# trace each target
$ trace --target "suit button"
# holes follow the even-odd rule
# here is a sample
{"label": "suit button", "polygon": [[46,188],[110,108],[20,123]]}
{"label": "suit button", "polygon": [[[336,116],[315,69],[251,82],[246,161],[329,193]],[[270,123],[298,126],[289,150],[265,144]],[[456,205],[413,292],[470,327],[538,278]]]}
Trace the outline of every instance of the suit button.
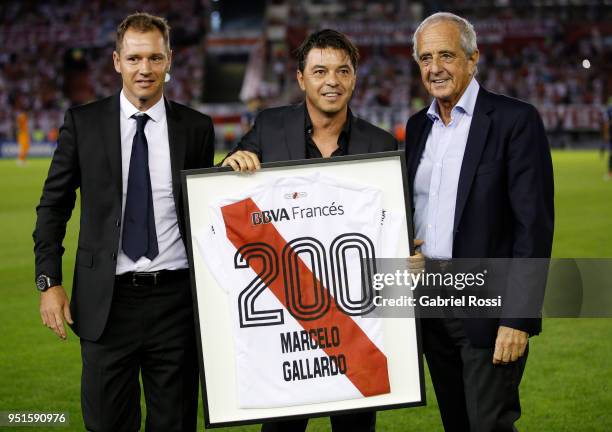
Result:
{"label": "suit button", "polygon": [[121,223],[121,219],[117,219],[115,223],[116,227],[120,227]]}
{"label": "suit button", "polygon": [[112,260],[115,261],[116,261],[117,257],[117,253],[115,252],[113,252],[111,256]]}

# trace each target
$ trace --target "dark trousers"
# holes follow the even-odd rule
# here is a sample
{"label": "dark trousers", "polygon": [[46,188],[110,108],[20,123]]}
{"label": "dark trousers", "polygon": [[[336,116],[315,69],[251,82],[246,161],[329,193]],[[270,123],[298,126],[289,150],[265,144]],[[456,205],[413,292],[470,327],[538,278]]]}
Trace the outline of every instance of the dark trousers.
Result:
{"label": "dark trousers", "polygon": [[83,416],[87,431],[132,432],[139,430],[141,422],[139,373],[141,374],[147,410],[146,432],[196,431],[197,415],[198,375],[192,302],[189,281],[186,277],[171,283],[149,286],[135,286],[116,283],[109,319],[102,336],[96,342],[81,339],[81,349],[83,365],[81,395]]}
{"label": "dark trousers", "polygon": [[455,318],[421,319],[424,351],[430,371],[445,431],[450,432],[507,432],[516,431],[514,424],[520,416],[519,386],[526,362],[528,350],[518,361],[504,365],[492,365],[494,348],[473,348],[465,334],[462,321]]}
{"label": "dark trousers", "polygon": [[[330,416],[330,420],[333,432],[375,432],[376,412],[364,412],[360,413]],[[261,432],[305,432],[308,423],[308,419],[293,420],[276,422],[263,423]]]}

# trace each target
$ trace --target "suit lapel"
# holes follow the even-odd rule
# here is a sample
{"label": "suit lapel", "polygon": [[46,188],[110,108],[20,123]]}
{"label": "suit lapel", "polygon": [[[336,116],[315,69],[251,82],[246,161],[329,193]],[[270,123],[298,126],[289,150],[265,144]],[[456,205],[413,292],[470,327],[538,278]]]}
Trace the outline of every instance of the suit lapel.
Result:
{"label": "suit lapel", "polygon": [[166,116],[168,127],[168,138],[171,164],[172,184],[174,198],[176,208],[180,208],[179,196],[180,188],[180,171],[184,168],[185,162],[187,139],[185,131],[185,126],[180,123],[181,119],[177,111],[172,107],[172,103],[165,99]]}
{"label": "suit lapel", "polygon": [[358,118],[351,114],[350,137],[347,152],[349,155],[356,154],[364,154],[370,152],[371,144],[371,140],[369,136],[365,133],[362,127],[362,122]]}
{"label": "suit lapel", "polygon": [[122,160],[121,145],[120,122],[120,111],[119,92],[117,94],[109,98],[105,113],[100,120],[100,127],[103,145],[106,150],[112,178],[115,185],[116,193],[116,197],[121,201],[122,193]]}
{"label": "suit lapel", "polygon": [[[300,103],[286,111],[284,115],[284,120],[285,142],[289,158],[285,160],[291,160],[306,159],[306,153],[305,132],[304,128],[305,120],[305,103]],[[283,160],[281,157],[279,160]]]}
{"label": "suit lapel", "polygon": [[458,186],[455,212],[453,232],[457,230],[473,181],[485,145],[490,123],[490,119],[488,114],[493,108],[488,99],[486,90],[480,88],[474,111],[474,115],[471,123],[461,168]]}

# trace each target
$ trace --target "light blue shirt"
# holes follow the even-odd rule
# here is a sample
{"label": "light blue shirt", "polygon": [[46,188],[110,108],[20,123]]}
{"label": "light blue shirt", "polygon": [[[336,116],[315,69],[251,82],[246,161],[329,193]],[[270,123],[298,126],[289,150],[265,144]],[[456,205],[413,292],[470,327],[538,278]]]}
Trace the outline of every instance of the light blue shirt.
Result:
{"label": "light blue shirt", "polygon": [[427,115],[433,122],[415,177],[414,188],[414,198],[415,208],[414,219],[417,239],[425,240],[421,250],[426,257],[447,259],[452,257],[454,220],[458,185],[462,163],[479,88],[477,81],[473,78],[456,105],[451,110],[451,121],[445,126],[439,114],[436,99],[431,103]]}

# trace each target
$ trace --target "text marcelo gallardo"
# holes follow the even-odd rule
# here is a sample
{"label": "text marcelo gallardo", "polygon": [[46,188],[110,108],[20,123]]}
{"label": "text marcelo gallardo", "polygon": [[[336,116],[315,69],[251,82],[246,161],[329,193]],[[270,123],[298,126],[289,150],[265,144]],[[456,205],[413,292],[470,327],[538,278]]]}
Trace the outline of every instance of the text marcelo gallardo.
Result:
{"label": "text marcelo gallardo", "polygon": [[[347,371],[347,362],[344,354],[333,355],[300,359],[289,361],[284,361],[282,365],[283,369],[283,376],[285,381],[295,381],[336,375],[340,374],[344,375]],[[281,333],[280,337],[281,349],[283,354],[335,347],[341,346],[339,327],[331,326],[291,332]]]}

